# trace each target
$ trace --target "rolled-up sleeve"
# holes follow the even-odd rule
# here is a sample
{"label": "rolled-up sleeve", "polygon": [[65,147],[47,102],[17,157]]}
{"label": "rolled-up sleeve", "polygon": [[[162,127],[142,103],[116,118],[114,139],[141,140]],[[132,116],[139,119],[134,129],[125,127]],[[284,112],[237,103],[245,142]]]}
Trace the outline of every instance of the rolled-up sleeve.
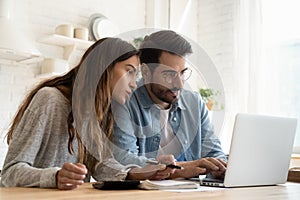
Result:
{"label": "rolled-up sleeve", "polygon": [[133,164],[131,165],[122,165],[113,158],[109,158],[107,159],[106,159],[97,165],[96,169],[93,175],[92,176],[98,181],[102,180],[105,181],[121,181],[126,179],[128,173],[132,168],[139,167],[139,166]]}

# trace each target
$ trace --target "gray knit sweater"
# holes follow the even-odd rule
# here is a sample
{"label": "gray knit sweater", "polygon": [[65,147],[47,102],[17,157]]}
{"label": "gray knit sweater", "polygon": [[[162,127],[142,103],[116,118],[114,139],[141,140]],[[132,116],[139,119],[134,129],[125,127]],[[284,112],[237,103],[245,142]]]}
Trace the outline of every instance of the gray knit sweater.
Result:
{"label": "gray knit sweater", "polygon": [[[20,122],[14,131],[12,139],[10,143],[3,167],[1,181],[1,186],[40,187],[45,188],[52,187],[56,187],[56,183],[55,174],[65,162],[70,162],[74,163],[78,162],[78,149],[76,140],[73,146],[76,153],[72,156],[68,151],[68,132],[67,119],[71,109],[71,105],[61,92],[55,88],[46,87],[39,90],[26,110]],[[92,176],[97,180],[122,180],[126,178],[130,166],[125,166],[121,165],[112,158],[104,160],[97,168],[96,171]]]}

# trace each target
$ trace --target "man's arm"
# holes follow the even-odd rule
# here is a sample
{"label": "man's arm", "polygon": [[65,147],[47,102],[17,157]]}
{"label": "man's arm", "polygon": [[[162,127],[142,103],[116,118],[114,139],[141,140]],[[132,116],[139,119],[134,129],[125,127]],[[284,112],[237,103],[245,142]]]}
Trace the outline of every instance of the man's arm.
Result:
{"label": "man's arm", "polygon": [[[206,107],[205,103],[197,93],[193,93],[195,98],[190,98],[190,100],[195,100],[191,103],[195,103],[199,110],[194,111],[198,113],[193,113],[195,117],[199,122],[199,125],[197,135],[201,136],[200,141],[193,140],[189,150],[195,154],[193,155],[197,155],[196,151],[199,146],[201,147],[201,153],[199,158],[194,160],[190,160],[182,162],[177,162],[177,165],[183,166],[183,170],[176,170],[174,174],[170,178],[176,178],[180,177],[189,178],[194,177],[200,174],[205,174],[210,173],[216,178],[222,178],[226,170],[226,162],[227,160],[225,155],[222,150],[220,142],[212,127],[209,117],[208,111]],[[187,95],[191,95],[191,93],[187,93]]]}
{"label": "man's arm", "polygon": [[209,112],[206,106],[204,101],[203,101],[200,96],[199,101],[200,106],[201,120],[201,147],[202,145],[201,152],[201,158],[209,157],[218,158],[222,159],[223,161],[227,161],[226,155],[224,153],[222,149],[220,141],[214,130],[210,120],[209,117]]}
{"label": "man's arm", "polygon": [[121,164],[125,165],[132,164],[136,164],[142,167],[146,165],[146,162],[147,158],[143,156],[139,156],[138,153],[137,138],[135,134],[135,130],[132,122],[130,113],[127,107],[122,105],[116,105],[116,106],[114,110],[114,117],[115,121],[114,126],[114,153],[115,159],[119,161]]}

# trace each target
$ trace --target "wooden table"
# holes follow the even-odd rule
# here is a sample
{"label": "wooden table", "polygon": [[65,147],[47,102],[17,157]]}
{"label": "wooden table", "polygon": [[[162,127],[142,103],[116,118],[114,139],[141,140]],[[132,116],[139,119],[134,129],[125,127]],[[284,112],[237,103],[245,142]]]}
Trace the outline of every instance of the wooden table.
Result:
{"label": "wooden table", "polygon": [[214,200],[232,200],[237,199],[241,200],[250,199],[254,199],[267,200],[265,199],[276,200],[278,199],[283,200],[300,200],[300,184],[288,183],[283,185],[262,187],[252,187],[228,189],[209,192],[193,192],[179,193],[163,191],[127,190],[106,191],[93,189],[91,183],[85,183],[84,185],[74,190],[65,191],[54,189],[26,188],[0,188],[0,200],[32,200],[36,199],[45,200],[49,199],[66,200],[86,199],[87,200],[93,199],[106,200],[118,200],[116,199],[125,200],[131,199],[156,200],[160,199],[169,200],[184,199],[207,200],[205,199]]}

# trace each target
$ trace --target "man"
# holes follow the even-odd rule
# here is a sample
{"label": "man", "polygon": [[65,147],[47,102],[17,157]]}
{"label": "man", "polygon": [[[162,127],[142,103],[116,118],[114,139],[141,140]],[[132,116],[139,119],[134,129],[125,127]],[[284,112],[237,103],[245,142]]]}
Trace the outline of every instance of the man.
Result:
{"label": "man", "polygon": [[138,82],[138,88],[132,95],[130,100],[126,106],[116,105],[112,108],[115,116],[114,137],[116,159],[125,164],[133,163],[144,166],[149,159],[159,158],[160,155],[171,154],[175,156],[178,165],[184,168],[176,171],[169,178],[175,178],[179,177],[190,178],[202,174],[210,173],[216,178],[223,178],[226,168],[226,158],[221,148],[220,142],[214,133],[208,115],[208,111],[198,92],[193,92],[183,89],[184,82],[190,77],[191,71],[186,65],[185,57],[193,51],[188,41],[173,31],[163,30],[154,33],[146,37],[140,47],[140,57],[142,77]]}

